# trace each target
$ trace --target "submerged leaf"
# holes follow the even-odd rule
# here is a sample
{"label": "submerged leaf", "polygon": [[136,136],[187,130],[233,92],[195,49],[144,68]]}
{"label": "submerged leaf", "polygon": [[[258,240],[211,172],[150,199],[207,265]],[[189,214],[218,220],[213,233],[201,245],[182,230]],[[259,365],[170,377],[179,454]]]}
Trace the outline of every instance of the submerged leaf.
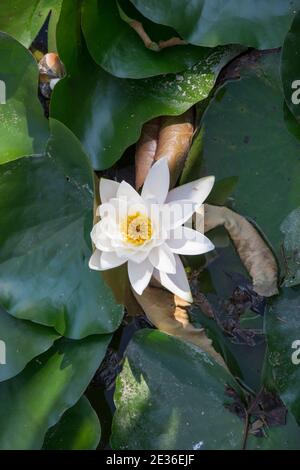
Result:
{"label": "submerged leaf", "polygon": [[287,215],[300,206],[300,191],[298,190],[300,182],[300,141],[288,130],[283,107],[284,97],[279,73],[280,55],[278,51],[260,53],[252,52],[244,56],[238,67],[232,63],[234,69],[238,69],[237,80],[230,80],[219,89],[211,100],[202,118],[200,146],[195,162],[199,162],[199,166],[191,165],[185,173],[185,182],[207,175],[215,175],[216,182],[209,198],[209,204],[226,205],[239,214],[244,214],[258,226],[259,230],[270,244],[276,256],[280,258],[283,237],[280,228],[282,222]]}

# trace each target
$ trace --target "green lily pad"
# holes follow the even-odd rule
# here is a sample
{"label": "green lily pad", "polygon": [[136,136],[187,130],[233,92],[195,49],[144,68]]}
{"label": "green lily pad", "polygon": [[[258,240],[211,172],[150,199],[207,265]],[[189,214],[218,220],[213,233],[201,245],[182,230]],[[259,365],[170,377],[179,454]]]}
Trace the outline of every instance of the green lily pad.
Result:
{"label": "green lily pad", "polygon": [[75,136],[62,124],[56,121],[51,121],[52,134],[47,146],[46,153],[42,155],[26,157],[0,166],[0,205],[1,223],[0,242],[1,246],[0,261],[0,302],[4,309],[13,316],[54,327],[59,333],[72,338],[81,338],[94,333],[109,333],[115,330],[119,324],[122,316],[122,307],[116,304],[111,292],[98,272],[89,270],[88,262],[92,252],[90,236],[93,220],[93,174],[87,158]]}
{"label": "green lily pad", "polygon": [[0,164],[16,159],[24,155],[37,154],[43,152],[47,140],[49,136],[48,122],[44,116],[41,104],[38,99],[38,69],[37,64],[31,53],[24,48],[21,44],[11,37],[4,33],[0,33],[0,144]]}
{"label": "green lily pad", "polygon": [[43,449],[48,450],[91,450],[96,449],[101,437],[101,427],[97,415],[90,404],[89,400],[83,395],[76,404],[65,412],[58,423],[47,432],[44,443]]}
{"label": "green lily pad", "polygon": [[201,62],[179,75],[169,75],[141,80],[121,79],[114,77],[95,64],[90,57],[81,36],[79,10],[74,8],[74,1],[66,0],[63,5],[57,33],[57,43],[60,56],[66,66],[68,76],[57,84],[52,95],[50,112],[52,116],[67,125],[79,138],[90,158],[94,169],[100,170],[112,166],[122,155],[126,148],[138,140],[143,123],[156,116],[163,115],[178,115],[190,108],[193,104],[207,97],[213,86],[219,71],[228,61],[241,51],[241,47],[230,47],[207,50],[207,55]]}
{"label": "green lily pad", "polygon": [[193,44],[213,47],[223,44],[237,43],[243,45],[262,49],[273,48],[281,46],[285,35],[296,12],[300,6],[300,2],[296,0],[289,1],[279,0],[272,2],[268,0],[246,0],[242,2],[235,0],[226,1],[210,0],[130,0],[142,14],[155,22],[173,27],[184,39]]}
{"label": "green lily pad", "polygon": [[[283,96],[279,71],[280,57],[278,52],[253,57],[239,67],[240,80],[229,82],[219,89],[204,115],[202,125],[202,152],[198,157],[202,161],[197,175],[192,164],[190,174],[185,177],[194,179],[199,175],[212,174],[216,176],[216,184],[209,201],[213,204],[215,196],[220,201],[220,193],[225,192],[226,197],[224,203],[237,212],[248,217],[257,224],[278,255],[281,251],[282,235],[280,228],[282,221],[293,210],[300,206],[300,193],[298,189],[300,180],[300,161],[299,157],[300,143],[287,127],[283,110]],[[228,193],[228,187],[232,193]]]}
{"label": "green lily pad", "polygon": [[256,437],[250,434],[248,436],[247,441],[246,450],[300,450],[300,428],[292,415],[288,413],[286,425],[276,427],[272,427],[266,430],[266,435],[263,437]]}
{"label": "green lily pad", "polygon": [[42,447],[45,435],[48,429],[56,424],[64,413],[76,403],[84,392],[104,357],[106,349],[111,338],[110,335],[95,335],[80,341],[64,340],[58,340],[50,350],[32,361],[21,374],[14,378],[0,384],[0,449],[5,450],[38,449]]}
{"label": "green lily pad", "polygon": [[[208,51],[204,48],[188,45],[170,47],[157,52],[146,47],[141,39],[131,26],[121,18],[116,1],[93,0],[83,2],[82,25],[88,48],[94,60],[109,73],[122,78],[143,78],[161,74],[179,72],[207,57]],[[129,16],[135,20],[141,21],[145,30],[153,41],[165,40],[176,37],[177,33],[170,28],[150,22],[136,11],[127,11],[131,5],[126,2],[125,9]]]}
{"label": "green lily pad", "polygon": [[192,345],[158,331],[150,330],[141,330],[136,334],[129,345],[123,370],[118,379],[115,395],[116,411],[114,416],[111,443],[113,448],[119,450],[128,449],[132,450],[141,449],[189,449],[193,450],[208,449],[241,449],[243,422],[223,406],[228,400],[224,394],[226,385],[237,386],[232,377],[201,350]]}
{"label": "green lily pad", "polygon": [[53,343],[59,336],[55,331],[49,328],[26,321],[17,320],[2,310],[0,310],[0,340],[5,343],[6,363],[0,365],[0,382],[9,379],[13,377],[23,370],[27,363],[37,356],[49,349]]}
{"label": "green lily pad", "polygon": [[51,10],[51,13],[48,26],[48,35],[47,33],[48,39],[48,51],[55,52],[57,52],[56,37],[56,30],[60,15],[63,0],[56,0],[56,1]]}
{"label": "green lily pad", "polygon": [[285,264],[286,274],[285,272],[284,286],[289,287],[295,286],[300,283],[300,252],[299,254],[300,246],[300,208],[296,208],[291,214],[289,214],[283,222],[281,226],[281,230],[284,235],[284,240],[283,249]]}
{"label": "green lily pad", "polygon": [[280,297],[272,302],[266,320],[266,329],[268,348],[268,366],[270,367],[271,377],[283,401],[300,425],[300,391],[299,387],[300,375],[300,317],[299,313],[300,307],[300,288],[285,288]]}
{"label": "green lily pad", "polygon": [[63,0],[13,0],[15,1],[7,0],[1,0],[0,5],[0,30],[8,33],[13,36],[26,47],[28,48],[37,35],[51,10],[57,8],[57,5]]}
{"label": "green lily pad", "polygon": [[299,63],[300,53],[300,12],[298,12],[295,17],[290,29],[288,32],[283,45],[281,60],[281,71],[282,79],[286,102],[290,110],[299,121],[300,117],[300,94],[299,90],[300,86],[300,67]]}

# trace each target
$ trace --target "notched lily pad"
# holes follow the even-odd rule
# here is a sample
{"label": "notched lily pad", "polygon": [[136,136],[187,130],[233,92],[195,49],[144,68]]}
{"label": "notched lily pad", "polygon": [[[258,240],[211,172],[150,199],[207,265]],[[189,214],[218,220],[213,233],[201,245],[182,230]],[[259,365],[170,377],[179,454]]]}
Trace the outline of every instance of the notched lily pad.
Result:
{"label": "notched lily pad", "polygon": [[[83,2],[82,17],[82,26],[88,48],[96,63],[113,75],[122,78],[132,78],[139,79],[162,74],[179,72],[201,60],[207,53],[206,49],[188,45],[174,46],[160,51],[157,43],[156,50],[152,50],[155,46],[154,41],[166,40],[179,35],[173,30],[165,26],[155,24],[144,17],[127,1],[88,0]],[[148,48],[130,24],[138,24],[150,38]]]}
{"label": "notched lily pad", "polygon": [[0,166],[0,194],[1,228],[0,280],[1,284],[0,303],[13,316],[54,327],[59,333],[72,338],[78,338],[97,333],[108,333],[114,331],[119,324],[122,316],[122,307],[116,304],[110,291],[99,273],[89,270],[88,263],[92,250],[90,235],[93,219],[93,174],[87,158],[75,136],[61,123],[51,120],[52,134],[44,155],[25,157],[17,161]]}
{"label": "notched lily pad", "polygon": [[243,50],[240,46],[232,46],[208,49],[200,62],[179,74],[168,74],[164,76],[137,80],[131,79],[120,79],[107,73],[92,60],[80,33],[80,10],[74,7],[74,1],[66,0],[63,5],[57,33],[58,52],[67,70],[67,77],[57,84],[52,95],[50,115],[67,125],[80,140],[90,158],[94,169],[103,170],[113,165],[130,145],[137,142],[144,123],[157,116],[182,114],[197,102],[206,98],[214,86],[218,74],[222,67]]}

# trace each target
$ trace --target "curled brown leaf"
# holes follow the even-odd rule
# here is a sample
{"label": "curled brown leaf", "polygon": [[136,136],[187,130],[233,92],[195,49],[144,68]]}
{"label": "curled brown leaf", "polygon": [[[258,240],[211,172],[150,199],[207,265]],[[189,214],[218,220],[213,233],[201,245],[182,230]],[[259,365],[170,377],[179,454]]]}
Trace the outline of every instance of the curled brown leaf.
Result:
{"label": "curled brown leaf", "polygon": [[178,179],[183,169],[191,143],[194,131],[194,112],[193,108],[191,108],[180,116],[166,116],[162,118],[158,139],[158,143],[154,161],[156,161],[163,157],[166,157],[168,161],[170,172],[170,187],[173,187]]}
{"label": "curled brown leaf", "polygon": [[135,185],[137,190],[139,190],[143,184],[148,173],[154,161],[157,148],[159,131],[161,122],[161,117],[150,120],[143,125],[141,136],[138,142],[136,147],[135,158]]}
{"label": "curled brown leaf", "polygon": [[221,355],[216,352],[212,345],[212,341],[207,336],[203,328],[195,328],[190,322],[188,311],[190,304],[161,287],[155,287],[151,285],[145,289],[142,295],[134,294],[135,297],[148,318],[155,327],[164,332],[177,337],[194,344],[212,357],[220,365],[227,369],[227,367]]}
{"label": "curled brown leaf", "polygon": [[143,126],[141,136],[137,144],[135,157],[136,177],[136,188],[140,189],[144,181],[153,162],[165,156],[168,160],[171,180],[170,187],[174,186],[183,169],[194,132],[194,110],[192,108],[179,116],[163,116],[150,121]]}
{"label": "curled brown leaf", "polygon": [[270,248],[252,224],[242,216],[227,208],[205,204],[204,231],[206,232],[219,226],[224,226],[228,233],[243,263],[253,280],[253,288],[256,293],[262,296],[268,297],[278,293],[277,282],[278,284],[278,269],[276,260]]}

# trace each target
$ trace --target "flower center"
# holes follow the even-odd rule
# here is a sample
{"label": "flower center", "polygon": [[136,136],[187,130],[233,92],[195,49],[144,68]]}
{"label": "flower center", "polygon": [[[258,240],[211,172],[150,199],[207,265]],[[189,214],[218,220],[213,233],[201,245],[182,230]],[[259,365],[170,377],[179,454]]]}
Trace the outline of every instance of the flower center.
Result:
{"label": "flower center", "polygon": [[127,217],[123,224],[122,231],[124,239],[129,243],[136,245],[140,245],[144,243],[152,237],[152,225],[150,219],[146,216],[137,212],[136,213],[128,216]]}

